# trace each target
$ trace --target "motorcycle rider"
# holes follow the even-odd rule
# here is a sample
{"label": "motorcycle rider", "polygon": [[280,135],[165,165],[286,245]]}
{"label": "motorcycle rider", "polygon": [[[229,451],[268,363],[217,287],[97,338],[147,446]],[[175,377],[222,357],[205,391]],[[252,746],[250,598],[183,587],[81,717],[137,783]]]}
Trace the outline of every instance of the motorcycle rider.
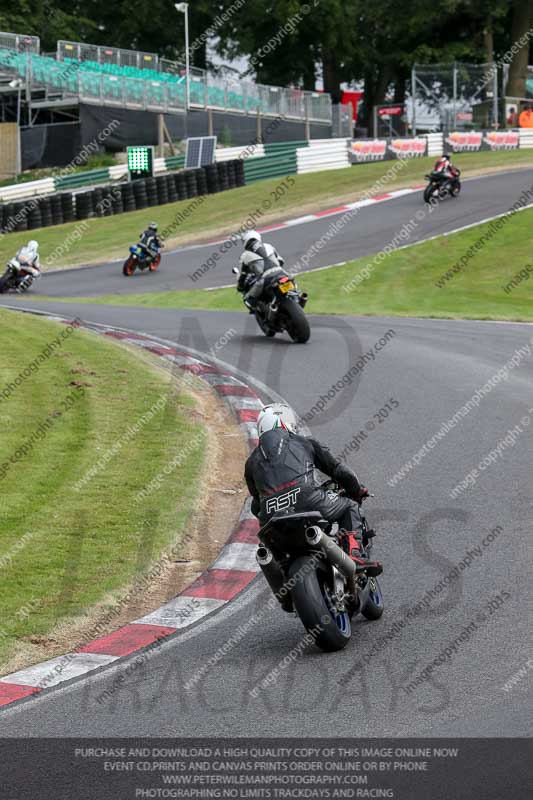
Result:
{"label": "motorcycle rider", "polygon": [[252,313],[262,293],[264,286],[264,278],[267,273],[282,272],[284,261],[271,244],[263,243],[261,235],[256,230],[247,230],[241,237],[244,247],[244,251],[240,258],[240,273],[237,285],[237,291],[244,293],[244,302]]}
{"label": "motorcycle rider", "polygon": [[[23,246],[17,253],[15,258],[18,260],[22,268],[34,278],[38,277],[40,274],[40,261],[38,249],[39,246],[37,240],[30,240],[27,245]],[[19,281],[18,288],[23,288],[26,283],[30,285],[32,281],[29,276],[25,276]]]}
{"label": "motorcycle rider", "polygon": [[444,153],[441,157],[439,157],[435,163],[433,170],[435,172],[440,173],[447,178],[447,184],[452,188],[458,183],[458,179],[460,175],[460,170],[452,164],[451,158],[448,153]]}
{"label": "motorcycle rider", "polygon": [[[368,490],[360,484],[354,472],[334,457],[328,449],[315,439],[296,434],[297,424],[293,412],[285,403],[274,403],[264,407],[258,416],[257,425],[259,440],[258,445],[247,459],[245,467],[245,479],[252,498],[251,512],[264,524],[277,512],[275,499],[280,498],[280,508],[286,509],[289,500],[293,512],[318,510],[326,521],[335,522],[350,536],[358,551],[367,547],[369,541],[362,541],[360,532],[361,522],[358,506],[369,494]],[[315,473],[316,468],[327,475],[344,489],[346,496],[342,496],[333,491],[321,488]],[[382,564],[351,555],[359,570],[375,576],[382,573]]]}
{"label": "motorcycle rider", "polygon": [[163,244],[157,234],[158,228],[157,223],[151,222],[146,230],[142,233],[140,235],[139,245],[143,248],[145,255],[148,255],[152,261],[157,255]]}

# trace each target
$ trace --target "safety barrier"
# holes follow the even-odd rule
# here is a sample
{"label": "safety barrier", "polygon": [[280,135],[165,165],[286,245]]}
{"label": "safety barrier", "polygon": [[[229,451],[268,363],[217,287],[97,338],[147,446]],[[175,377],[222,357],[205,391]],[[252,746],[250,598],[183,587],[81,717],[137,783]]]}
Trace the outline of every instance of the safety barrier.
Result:
{"label": "safety barrier", "polygon": [[338,169],[349,167],[350,163],[348,156],[348,144],[346,139],[331,139],[327,140],[314,140],[309,143],[309,147],[297,150],[297,174],[314,172],[323,170]]}
{"label": "safety barrier", "polygon": [[519,148],[533,148],[533,128],[531,129],[519,129]]}
{"label": "safety barrier", "polygon": [[444,138],[442,132],[433,132],[435,133],[430,133],[425,136],[427,140],[427,155],[429,156],[438,155],[442,154],[444,146]]}
{"label": "safety barrier", "polygon": [[[345,168],[349,166],[350,140],[341,139],[318,140],[257,144],[244,147],[220,148],[216,150],[216,165],[239,161],[242,165],[244,180],[246,184],[265,179],[312,172]],[[40,197],[67,190],[72,190],[124,179],[127,175],[127,164],[119,164],[111,167],[71,173],[68,167],[59,171],[57,176],[30,182],[16,184],[0,188],[0,202],[7,204],[33,197]],[[182,168],[184,164],[184,155],[154,159],[154,173],[157,178],[173,170]],[[427,141],[427,155],[432,156],[442,153],[444,146],[443,133],[437,132],[419,136]],[[533,129],[519,129],[519,148],[533,148]]]}
{"label": "safety barrier", "polygon": [[18,202],[8,202],[0,206],[0,233],[25,231],[95,217],[111,216],[126,212],[188,199],[240,187],[245,184],[244,163],[240,158],[199,168],[167,173],[146,179],[101,186],[75,193],[67,191],[45,196],[30,197]]}

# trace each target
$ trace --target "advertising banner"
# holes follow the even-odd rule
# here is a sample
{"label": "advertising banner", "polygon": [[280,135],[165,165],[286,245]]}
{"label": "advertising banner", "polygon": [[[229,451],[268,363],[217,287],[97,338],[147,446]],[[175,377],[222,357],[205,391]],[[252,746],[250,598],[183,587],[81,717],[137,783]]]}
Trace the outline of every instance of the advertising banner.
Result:
{"label": "advertising banner", "polygon": [[519,135],[518,131],[452,131],[445,138],[445,142],[453,152],[461,152],[485,150],[506,150],[519,148]]}
{"label": "advertising banner", "polygon": [[426,155],[427,147],[427,138],[415,137],[417,138],[398,138],[390,140],[388,146],[389,151],[399,158],[416,157],[421,157]]}
{"label": "advertising banner", "polygon": [[359,140],[352,142],[350,150],[350,156],[352,163],[359,163],[382,160],[386,158],[387,154],[387,140],[383,139],[376,139],[372,140]]}
{"label": "advertising banner", "polygon": [[366,163],[372,161],[399,158],[420,157],[426,155],[427,149],[427,140],[423,137],[418,137],[414,138],[387,138],[363,140],[353,140],[350,147],[350,159],[353,164],[358,163]]}

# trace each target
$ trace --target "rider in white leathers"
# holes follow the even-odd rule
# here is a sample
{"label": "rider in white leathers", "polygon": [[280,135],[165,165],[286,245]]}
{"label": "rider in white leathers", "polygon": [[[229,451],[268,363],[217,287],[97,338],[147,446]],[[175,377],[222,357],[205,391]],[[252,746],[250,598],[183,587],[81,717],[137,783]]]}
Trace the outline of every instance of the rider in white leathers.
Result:
{"label": "rider in white leathers", "polygon": [[[252,229],[243,233],[242,240],[245,249],[240,258],[240,273],[237,286],[238,291],[245,292],[244,301],[249,308],[253,309],[262,293],[264,285],[264,278],[267,273],[282,272],[284,261],[271,244],[263,243],[260,234]],[[265,265],[265,255],[268,261]]]}
{"label": "rider in white leathers", "polygon": [[27,245],[23,246],[16,254],[16,258],[24,269],[36,278],[40,273],[40,262],[38,248],[38,242],[34,240],[30,240]]}

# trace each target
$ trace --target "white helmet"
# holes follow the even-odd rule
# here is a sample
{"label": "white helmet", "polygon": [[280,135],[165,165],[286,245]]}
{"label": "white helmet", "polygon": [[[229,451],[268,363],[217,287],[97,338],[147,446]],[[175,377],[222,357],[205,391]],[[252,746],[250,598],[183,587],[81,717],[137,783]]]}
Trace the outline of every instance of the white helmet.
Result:
{"label": "white helmet", "polygon": [[35,240],[30,240],[28,243],[27,247],[31,250],[36,252],[38,249],[38,242]]}
{"label": "white helmet", "polygon": [[266,432],[277,428],[281,428],[295,433],[297,426],[297,422],[294,414],[292,410],[288,405],[281,403],[274,403],[264,407],[259,414],[257,421],[258,436],[260,437]]}
{"label": "white helmet", "polygon": [[256,241],[259,245],[262,244],[262,240],[261,236],[257,231],[253,230],[247,230],[242,236],[242,241],[245,249],[249,249],[252,242]]}

